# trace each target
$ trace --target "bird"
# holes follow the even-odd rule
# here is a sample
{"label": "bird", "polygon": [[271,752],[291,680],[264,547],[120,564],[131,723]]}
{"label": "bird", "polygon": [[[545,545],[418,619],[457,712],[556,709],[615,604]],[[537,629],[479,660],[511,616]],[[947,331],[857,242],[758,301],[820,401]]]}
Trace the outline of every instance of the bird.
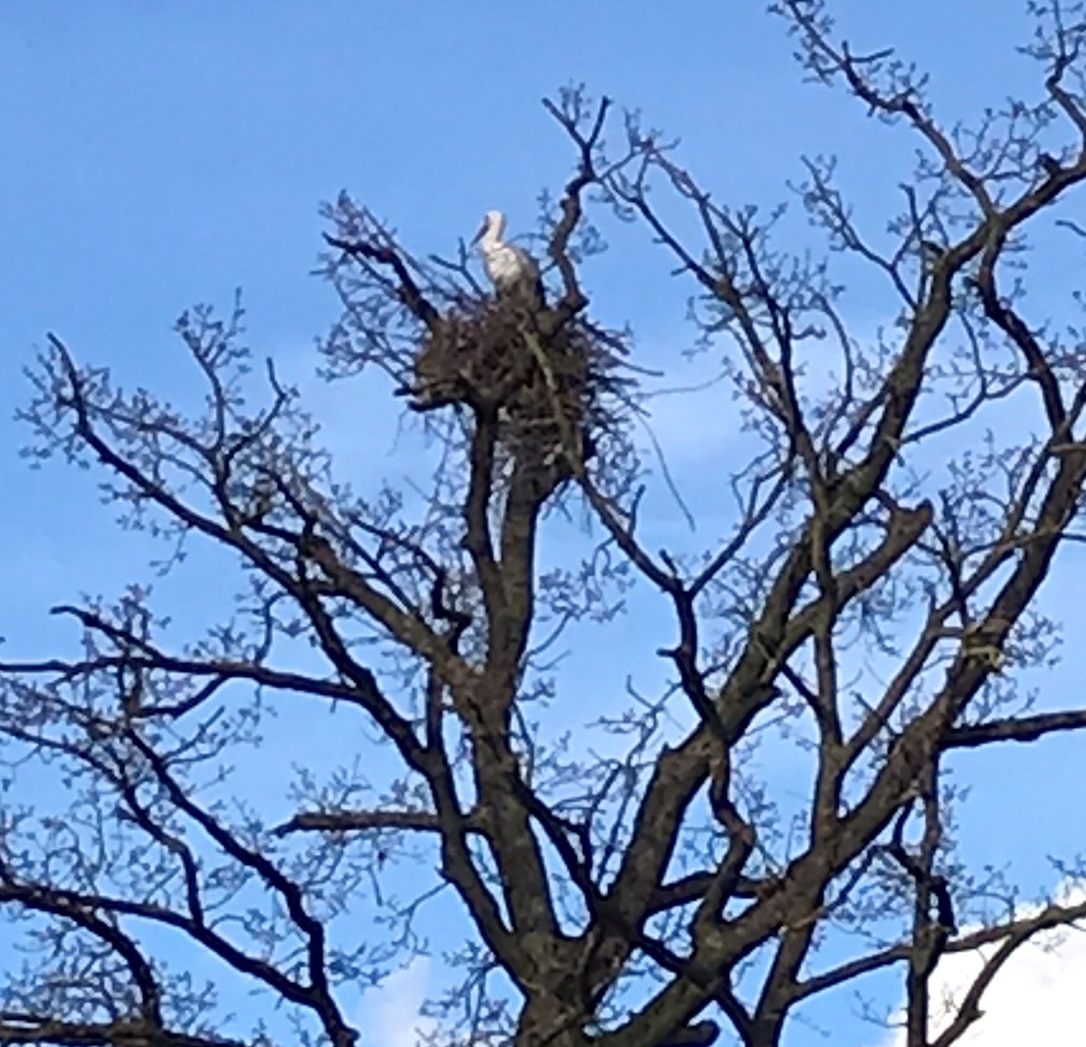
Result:
{"label": "bird", "polygon": [[528,292],[540,305],[543,301],[543,288],[538,264],[526,250],[502,239],[506,223],[504,214],[497,210],[490,210],[486,214],[481,227],[472,242],[479,245],[487,275],[499,294]]}

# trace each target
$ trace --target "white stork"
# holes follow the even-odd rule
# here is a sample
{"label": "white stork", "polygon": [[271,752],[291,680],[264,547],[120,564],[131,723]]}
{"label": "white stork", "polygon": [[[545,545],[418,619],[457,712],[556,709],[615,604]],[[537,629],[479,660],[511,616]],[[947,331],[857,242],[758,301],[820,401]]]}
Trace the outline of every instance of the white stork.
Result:
{"label": "white stork", "polygon": [[472,242],[479,245],[487,275],[499,294],[528,292],[539,305],[543,303],[543,288],[538,265],[527,251],[502,239],[506,223],[504,214],[496,210],[489,210],[479,231]]}

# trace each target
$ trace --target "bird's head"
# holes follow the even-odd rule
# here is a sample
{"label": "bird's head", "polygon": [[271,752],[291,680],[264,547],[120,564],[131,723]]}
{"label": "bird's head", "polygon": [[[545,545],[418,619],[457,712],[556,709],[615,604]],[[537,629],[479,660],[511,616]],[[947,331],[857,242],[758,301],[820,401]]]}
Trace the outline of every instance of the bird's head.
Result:
{"label": "bird's head", "polygon": [[474,243],[478,243],[488,232],[499,239],[504,232],[505,224],[505,218],[502,212],[495,210],[491,210],[486,213],[482,224],[472,241]]}

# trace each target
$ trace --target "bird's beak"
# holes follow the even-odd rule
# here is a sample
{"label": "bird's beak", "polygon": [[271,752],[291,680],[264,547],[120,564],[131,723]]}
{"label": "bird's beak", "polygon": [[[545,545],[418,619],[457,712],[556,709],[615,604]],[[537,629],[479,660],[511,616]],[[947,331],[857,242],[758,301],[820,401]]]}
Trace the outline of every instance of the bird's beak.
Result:
{"label": "bird's beak", "polygon": [[477,244],[482,238],[486,232],[488,227],[488,222],[485,218],[483,222],[471,242],[473,244]]}

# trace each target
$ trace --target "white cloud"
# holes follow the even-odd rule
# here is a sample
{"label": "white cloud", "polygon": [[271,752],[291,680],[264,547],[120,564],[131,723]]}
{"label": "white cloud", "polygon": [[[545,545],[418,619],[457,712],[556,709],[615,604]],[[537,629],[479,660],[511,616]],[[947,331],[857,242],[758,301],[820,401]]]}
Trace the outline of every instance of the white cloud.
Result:
{"label": "white cloud", "polygon": [[372,1047],[418,1047],[426,1035],[433,1032],[436,1024],[433,1020],[421,1016],[420,1011],[429,987],[430,961],[425,957],[417,957],[403,969],[392,974],[378,987],[365,992],[362,1000],[360,1025],[363,1043]]}
{"label": "white cloud", "polygon": [[[1086,984],[1086,925],[1040,935],[1020,947],[996,975],[981,1000],[982,1017],[956,1042],[961,1047],[1022,1047],[1023,1043],[1066,1044],[1083,1042],[1082,1029],[1084,1023],[1083,988]],[[939,1001],[960,1002],[994,949],[988,946],[982,953],[956,954],[941,961],[932,982],[933,1022],[932,1038],[941,1033],[954,1013],[939,1015]],[[1086,889],[1080,887],[1063,891],[1059,900],[1064,904],[1074,904],[1086,898]],[[905,1041],[903,1030],[883,1041],[884,1047],[902,1047]]]}

